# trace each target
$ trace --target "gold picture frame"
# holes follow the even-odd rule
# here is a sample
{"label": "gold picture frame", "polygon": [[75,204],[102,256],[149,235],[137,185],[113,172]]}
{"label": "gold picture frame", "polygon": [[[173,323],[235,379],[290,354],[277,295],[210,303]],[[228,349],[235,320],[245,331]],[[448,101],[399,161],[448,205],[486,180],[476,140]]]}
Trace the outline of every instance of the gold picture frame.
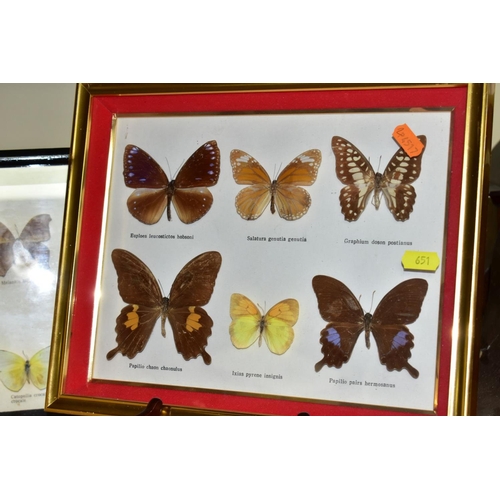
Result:
{"label": "gold picture frame", "polygon": [[[144,412],[152,400],[159,414],[178,415],[221,414],[316,415],[471,414],[473,408],[478,296],[482,271],[482,225],[489,156],[493,87],[485,84],[353,85],[213,84],[80,84],[77,91],[64,231],[45,410],[58,413],[134,415]],[[409,153],[404,142],[418,141],[420,153]],[[404,125],[408,136],[396,143],[398,127]],[[349,313],[341,313],[339,304],[349,304]],[[155,326],[146,329],[143,322],[152,318]],[[272,183],[273,162],[279,174]],[[196,188],[187,186],[188,171]],[[420,263],[435,257],[435,266]],[[420,264],[407,264],[412,254]]]}

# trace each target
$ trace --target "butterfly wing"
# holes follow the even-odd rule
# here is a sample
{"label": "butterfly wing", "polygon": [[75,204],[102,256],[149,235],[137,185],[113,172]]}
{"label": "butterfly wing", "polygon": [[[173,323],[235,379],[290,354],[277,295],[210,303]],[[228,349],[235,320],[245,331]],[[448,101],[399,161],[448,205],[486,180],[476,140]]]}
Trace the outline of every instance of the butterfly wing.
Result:
{"label": "butterfly wing", "polygon": [[27,375],[30,382],[34,384],[34,386],[41,390],[46,388],[47,382],[48,367],[50,354],[50,346],[49,346],[37,352],[29,361],[29,370]]}
{"label": "butterfly wing", "polygon": [[230,160],[232,167],[233,177],[236,183],[250,186],[240,191],[236,197],[235,203],[237,212],[243,219],[250,220],[254,220],[261,216],[264,211],[271,201],[271,181],[267,173],[257,160],[247,153],[236,149],[231,151],[230,156]]}
{"label": "butterfly wing", "polygon": [[[123,309],[117,318],[115,327],[117,347],[110,351],[107,355],[107,360],[111,359],[119,352],[131,359],[138,353],[142,351],[147,343],[158,318],[163,315],[164,307],[164,300],[158,284],[150,269],[135,255],[125,250],[115,249],[112,253],[112,259],[118,278],[118,290],[122,299],[129,304]],[[165,335],[164,330],[162,323],[162,334]]]}
{"label": "butterfly wing", "polygon": [[406,325],[411,324],[418,319],[424,299],[428,289],[428,281],[421,279],[410,279],[399,284],[386,294],[379,304],[373,315],[371,323],[371,330],[377,345],[380,361],[389,371],[406,369],[414,379],[420,375],[417,370],[409,364],[408,360],[411,356],[411,350],[414,346],[413,341],[414,337]]}
{"label": "butterfly wing", "polygon": [[27,223],[19,238],[25,248],[37,262],[40,266],[47,268],[49,267],[50,250],[43,242],[50,240],[50,233],[49,224],[52,219],[49,214],[42,214],[34,217]]}
{"label": "butterfly wing", "polygon": [[191,224],[202,218],[210,209],[213,203],[213,197],[210,191],[204,187],[188,189],[176,189],[172,201],[177,214],[181,221],[186,224]]}
{"label": "butterfly wing", "polygon": [[134,145],[127,145],[125,148],[123,162],[123,173],[125,185],[135,190],[127,199],[127,206],[131,215],[141,222],[147,224],[154,224],[159,221],[168,203],[168,186],[169,182],[165,173],[158,163],[142,149]]}
{"label": "butterfly wing", "polygon": [[236,293],[231,295],[230,306],[230,314],[232,321],[229,327],[230,337],[233,344],[236,348],[241,349],[247,348],[253,344],[260,337],[260,323],[262,316],[256,305],[248,298],[241,294]]}
{"label": "butterfly wing", "polygon": [[279,215],[286,220],[295,220],[301,218],[308,210],[311,204],[311,198],[309,193],[300,186],[310,186],[315,182],[322,158],[321,153],[318,149],[311,149],[299,155],[281,172],[276,181],[275,188],[275,202]]}
{"label": "butterfly wing", "polygon": [[426,145],[426,135],[418,136],[424,147],[421,153],[417,156],[412,158],[401,148],[396,152],[388,164],[382,176],[379,187],[384,195],[389,209],[397,221],[403,221],[408,220],[412,211],[416,198],[415,188],[410,184],[419,178],[421,167],[422,158]]}
{"label": "butterfly wing", "polygon": [[149,307],[154,307],[161,303],[162,295],[160,288],[156,279],[148,267],[140,259],[130,252],[122,249],[114,249],[111,256],[117,273],[118,279],[117,283],[119,292],[122,299],[127,303],[143,305]]}
{"label": "butterfly wing", "polygon": [[15,392],[18,392],[24,385],[27,379],[26,360],[22,357],[14,353],[0,349],[0,380],[8,390]]}
{"label": "butterfly wing", "polygon": [[[123,308],[116,319],[116,327],[115,327],[117,347],[108,352],[107,359],[111,360],[118,352],[132,360],[138,353],[143,351],[150,337],[156,323],[162,312],[161,307],[153,307],[155,308],[134,304]],[[162,335],[164,330],[162,322]]]}
{"label": "butterfly wing", "polygon": [[213,186],[218,182],[220,171],[220,151],[216,141],[212,140],[204,144],[195,151],[185,163],[179,172],[175,180],[175,188],[172,200],[177,213],[181,221],[187,224],[195,222],[204,216],[211,208],[213,201],[213,197],[211,193],[207,188]]}
{"label": "butterfly wing", "polygon": [[263,334],[266,343],[271,352],[278,355],[285,353],[291,345],[294,339],[294,332],[293,327],[298,320],[299,310],[299,303],[294,299],[285,299],[272,307],[266,314],[264,320],[265,324]]}
{"label": "butterfly wing", "polygon": [[334,136],[332,139],[332,148],[336,161],[336,173],[339,180],[346,185],[341,191],[340,198],[342,213],[347,221],[351,222],[357,220],[365,208],[370,194],[375,187],[375,173],[370,163],[357,147],[342,137]]}
{"label": "butterfly wing", "polygon": [[222,261],[222,257],[218,252],[210,251],[199,255],[186,264],[181,270],[172,284],[169,300],[168,318],[173,331],[174,339],[178,352],[187,360],[195,358],[201,355],[206,365],[211,363],[210,355],[205,351],[213,322],[202,306],[208,303],[211,297]]}
{"label": "butterfly wing", "polygon": [[4,224],[0,222],[0,276],[4,277],[12,265],[14,259],[13,250],[13,246],[16,239],[12,233]]}
{"label": "butterfly wing", "polygon": [[318,302],[318,306],[321,316],[329,324],[321,331],[320,342],[322,346],[321,351],[325,357],[314,366],[317,373],[324,365],[339,368],[349,360],[357,340],[365,325],[363,309],[356,298],[348,288],[340,281],[327,276],[318,275],[313,278],[312,283]]}
{"label": "butterfly wing", "polygon": [[173,331],[174,339],[177,351],[182,355],[185,360],[196,359],[200,354],[205,364],[209,365],[211,362],[211,356],[207,353],[205,349],[208,343],[208,338],[211,334],[211,329],[213,325],[213,320],[203,308],[194,306],[187,306],[189,307],[175,308],[169,312],[168,319]]}

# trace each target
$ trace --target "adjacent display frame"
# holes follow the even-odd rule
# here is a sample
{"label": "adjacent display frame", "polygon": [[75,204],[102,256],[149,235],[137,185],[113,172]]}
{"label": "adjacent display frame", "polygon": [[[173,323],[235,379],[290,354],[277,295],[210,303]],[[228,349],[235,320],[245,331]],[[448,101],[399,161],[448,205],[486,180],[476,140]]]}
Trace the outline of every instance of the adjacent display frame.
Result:
{"label": "adjacent display frame", "polygon": [[[59,413],[132,415],[141,413],[151,400],[162,400],[162,414],[385,415],[418,414],[457,415],[473,413],[478,302],[482,270],[483,209],[486,196],[493,86],[483,84],[373,85],[124,85],[81,84],[77,90],[68,190],[46,403],[46,410]],[[426,374],[432,385],[432,402],[426,405],[384,403],[385,399],[350,392],[347,398],[312,390],[314,377],[294,389],[293,382],[284,382],[284,392],[235,385],[227,363],[233,356],[265,350],[266,346],[235,350],[230,340],[229,297],[234,293],[246,294],[263,310],[277,302],[253,287],[254,296],[226,276],[237,276],[233,268],[223,276],[225,262],[235,261],[244,243],[230,244],[255,234],[281,235],[309,242],[312,254],[322,243],[315,231],[327,217],[333,221],[328,243],[337,229],[344,241],[353,227],[409,227],[408,223],[418,219],[416,212],[434,204],[443,212],[440,278],[428,270],[411,271],[391,262],[394,276],[428,279],[438,298],[434,300],[435,366]],[[435,125],[436,131],[445,128],[447,154],[446,171],[426,203],[423,177],[414,182],[418,200],[408,222],[396,221],[385,207],[366,205],[364,226],[345,221],[338,199],[343,185],[335,175],[338,158],[321,142],[322,161],[316,176],[305,188],[313,200],[307,214],[287,221],[267,209],[258,220],[247,220],[234,208],[234,199],[244,186],[238,186],[230,149],[245,150],[247,144],[269,141],[263,149],[246,150],[273,173],[264,156],[270,150],[269,161],[289,163],[316,147],[312,142],[324,132],[331,137],[344,136],[368,156],[361,134],[356,135],[365,120],[368,131],[381,128],[369,142],[377,143],[383,135],[392,142],[392,153],[382,152],[381,171],[398,147],[390,137],[399,117],[440,121],[431,114],[441,112],[450,119],[448,125]],[[125,248],[130,241],[129,250],[149,266],[167,295],[175,276],[189,259],[208,250],[221,250],[222,263],[209,304],[201,304],[215,320],[206,347],[213,359],[207,370],[200,358],[187,360],[171,349],[179,359],[178,366],[189,366],[195,380],[206,379],[206,386],[153,378],[113,376],[113,365],[107,360],[96,378],[105,343],[116,346],[114,329],[101,327],[106,316],[113,324],[127,302],[119,298],[111,257],[111,248]],[[123,176],[123,145],[134,137],[145,138],[139,145],[172,177],[165,166],[170,156],[178,164],[206,141],[217,140],[220,151],[220,179],[209,187],[214,199],[212,208],[193,225],[180,222],[173,207],[171,223],[164,214],[161,220],[143,232],[183,234],[181,228],[194,228],[196,246],[168,245],[168,241],[146,253],[132,241],[129,219],[136,229],[146,226],[130,214],[124,201],[132,193]],[[386,284],[370,268],[368,256],[339,245],[343,268],[363,269],[357,283],[367,280],[367,289],[360,291],[343,277],[343,281],[366,309],[370,308],[369,295],[375,291],[374,305],[398,282],[388,279]],[[327,323],[320,315],[310,281],[299,281],[309,298],[302,300],[293,345],[317,350],[317,363],[321,358],[320,333]],[[288,246],[281,260],[293,268],[334,276],[327,258],[322,261],[324,272],[307,261],[307,252]],[[381,391],[388,386],[407,387],[406,378],[397,384],[373,383],[367,380],[385,380],[386,373],[407,376],[407,370],[387,372],[379,361],[374,344],[368,354],[382,370],[374,379],[359,377]],[[364,341],[362,332],[348,361],[341,368],[327,367],[330,380],[340,380],[358,361]],[[287,381],[302,358],[299,350],[278,356],[292,361],[291,366],[274,371]],[[227,241],[219,248],[209,237],[216,229],[222,242],[234,225],[242,228],[237,240]],[[262,292],[275,289],[279,301],[295,294],[262,284]],[[159,319],[147,344],[162,339]],[[383,268],[385,254],[373,253],[374,264]],[[150,257],[161,250],[167,263]],[[427,223],[411,229],[416,233],[428,230]],[[153,343],[136,356],[145,355],[154,351]],[[409,326],[418,345],[418,327]],[[377,168],[377,157],[369,156],[374,172]],[[183,142],[187,136],[194,145],[190,150]],[[263,361],[259,361],[259,374],[267,371]],[[210,136],[195,132],[207,126]],[[330,208],[317,212],[324,200]],[[196,232],[204,224],[213,230]],[[171,331],[167,331],[167,341],[173,346]],[[434,159],[429,145],[424,154]],[[249,261],[252,249],[243,250]],[[432,250],[428,248],[406,248],[402,250]],[[209,372],[219,362],[226,365]],[[266,350],[269,359],[279,358]]]}
{"label": "adjacent display frame", "polygon": [[51,336],[59,257],[66,186],[69,148],[37,149],[0,151],[0,223],[2,227],[1,247],[2,267],[0,279],[1,301],[4,317],[0,334],[0,346],[2,361],[0,368],[0,415],[43,415]]}

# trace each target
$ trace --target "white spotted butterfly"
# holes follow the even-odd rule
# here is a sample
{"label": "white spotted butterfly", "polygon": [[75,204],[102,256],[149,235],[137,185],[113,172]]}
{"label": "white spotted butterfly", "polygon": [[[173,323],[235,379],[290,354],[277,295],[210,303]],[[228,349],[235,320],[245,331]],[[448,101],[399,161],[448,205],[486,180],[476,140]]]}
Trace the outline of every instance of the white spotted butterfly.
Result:
{"label": "white spotted butterfly", "polygon": [[336,174],[340,181],[345,184],[340,193],[341,211],[347,221],[356,221],[364,210],[370,195],[374,191],[373,202],[377,210],[380,205],[381,194],[383,194],[389,209],[397,221],[404,221],[408,220],[415,204],[416,193],[414,188],[411,184],[420,176],[422,158],[426,144],[426,139],[424,135],[417,136],[424,148],[418,156],[412,158],[401,148],[395,153],[387,165],[383,173],[375,173],[371,164],[358,148],[347,140],[339,136],[333,136],[331,146],[336,159]]}

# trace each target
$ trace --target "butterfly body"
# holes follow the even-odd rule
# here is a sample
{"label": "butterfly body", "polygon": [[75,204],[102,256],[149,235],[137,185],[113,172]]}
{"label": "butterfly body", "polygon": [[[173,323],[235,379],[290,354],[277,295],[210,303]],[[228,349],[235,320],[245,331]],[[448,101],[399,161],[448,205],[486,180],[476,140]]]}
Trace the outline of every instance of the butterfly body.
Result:
{"label": "butterfly body", "polygon": [[308,150],[294,158],[273,182],[266,171],[255,158],[241,150],[236,149],[231,151],[230,158],[234,178],[237,184],[249,186],[239,192],[235,201],[237,212],[243,219],[254,220],[261,216],[269,204],[272,215],[277,211],[280,216],[286,220],[295,220],[301,218],[308,210],[311,204],[311,198],[308,192],[300,186],[310,186],[315,182],[318,169],[321,163],[321,152],[316,149]]}
{"label": "butterfly body", "polygon": [[12,233],[4,224],[0,222],[0,276],[4,277],[13,264],[24,265],[31,265],[34,261],[43,267],[48,268],[49,264],[50,250],[44,243],[50,239],[50,235],[49,224],[52,219],[49,214],[42,214],[34,217],[28,222],[17,240]]}
{"label": "butterfly body", "polygon": [[169,182],[166,190],[167,200],[167,220],[171,222],[171,203],[176,189],[175,184],[175,179],[174,179]]}
{"label": "butterfly body", "polygon": [[364,210],[371,194],[373,191],[373,203],[378,210],[381,198],[385,198],[388,208],[398,222],[408,220],[415,204],[416,193],[414,188],[411,184],[420,176],[422,156],[426,145],[426,136],[418,136],[424,147],[421,153],[417,156],[412,158],[401,148],[392,157],[383,173],[375,172],[370,163],[357,147],[342,137],[336,135],[332,139],[332,148],[336,161],[336,174],[340,181],[345,184],[340,193],[340,201],[343,215],[348,222],[356,221]]}
{"label": "butterfly body", "polygon": [[373,203],[376,209],[378,210],[380,206],[380,201],[382,194],[383,186],[384,182],[383,175],[379,172],[378,171],[375,175],[374,182],[374,186]]}
{"label": "butterfly body", "polygon": [[229,328],[231,341],[236,348],[241,349],[248,348],[257,341],[260,348],[263,337],[266,344],[272,353],[280,355],[286,352],[292,344],[294,337],[293,327],[298,320],[299,304],[295,299],[286,299],[276,304],[266,313],[261,312],[255,304],[244,295],[235,293],[231,295],[230,308],[230,313],[232,320]]}
{"label": "butterfly body", "polygon": [[126,145],[123,161],[124,166],[123,173],[125,185],[135,190],[127,199],[127,206],[130,213],[137,219],[146,224],[156,224],[167,209],[167,220],[171,220],[171,204],[173,204],[180,220],[188,225],[202,218],[210,209],[213,203],[213,197],[208,188],[215,185],[218,181],[220,170],[220,152],[216,141],[209,141],[196,150],[184,164],[175,178],[169,181],[167,176],[158,163],[142,149],[134,145]]}
{"label": "butterfly body", "polygon": [[0,349],[0,381],[10,390],[14,392],[19,392],[24,386],[26,382],[31,383],[40,390],[45,389],[47,381],[47,374],[50,351],[50,346],[39,351],[28,360],[14,353]]}
{"label": "butterfly body", "polygon": [[364,312],[359,302],[345,284],[333,278],[319,275],[313,278],[313,288],[317,297],[319,310],[322,317],[328,323],[319,336],[324,358],[315,365],[316,372],[325,366],[340,368],[349,361],[359,335],[364,331],[366,346],[370,349],[370,333],[372,333],[376,343],[380,361],[389,371],[406,369],[413,378],[418,378],[419,372],[407,362],[411,355],[411,350],[414,346],[414,337],[406,325],[413,323],[418,319],[428,286],[424,279],[410,279],[399,284],[386,294],[380,302],[373,314]]}
{"label": "butterfly body", "polygon": [[210,364],[211,358],[205,349],[214,322],[201,306],[206,305],[210,300],[221,263],[221,255],[217,252],[206,252],[189,261],[180,271],[173,283],[168,297],[163,297],[158,282],[148,267],[135,255],[125,250],[115,249],[112,253],[112,258],[118,277],[118,288],[121,298],[129,304],[122,309],[116,320],[117,346],[107,354],[107,360],[111,359],[119,352],[131,359],[144,350],[159,317],[161,320],[161,336],[166,337],[165,327],[167,318],[172,329],[177,350],[185,360],[194,359],[200,355],[206,364]]}

